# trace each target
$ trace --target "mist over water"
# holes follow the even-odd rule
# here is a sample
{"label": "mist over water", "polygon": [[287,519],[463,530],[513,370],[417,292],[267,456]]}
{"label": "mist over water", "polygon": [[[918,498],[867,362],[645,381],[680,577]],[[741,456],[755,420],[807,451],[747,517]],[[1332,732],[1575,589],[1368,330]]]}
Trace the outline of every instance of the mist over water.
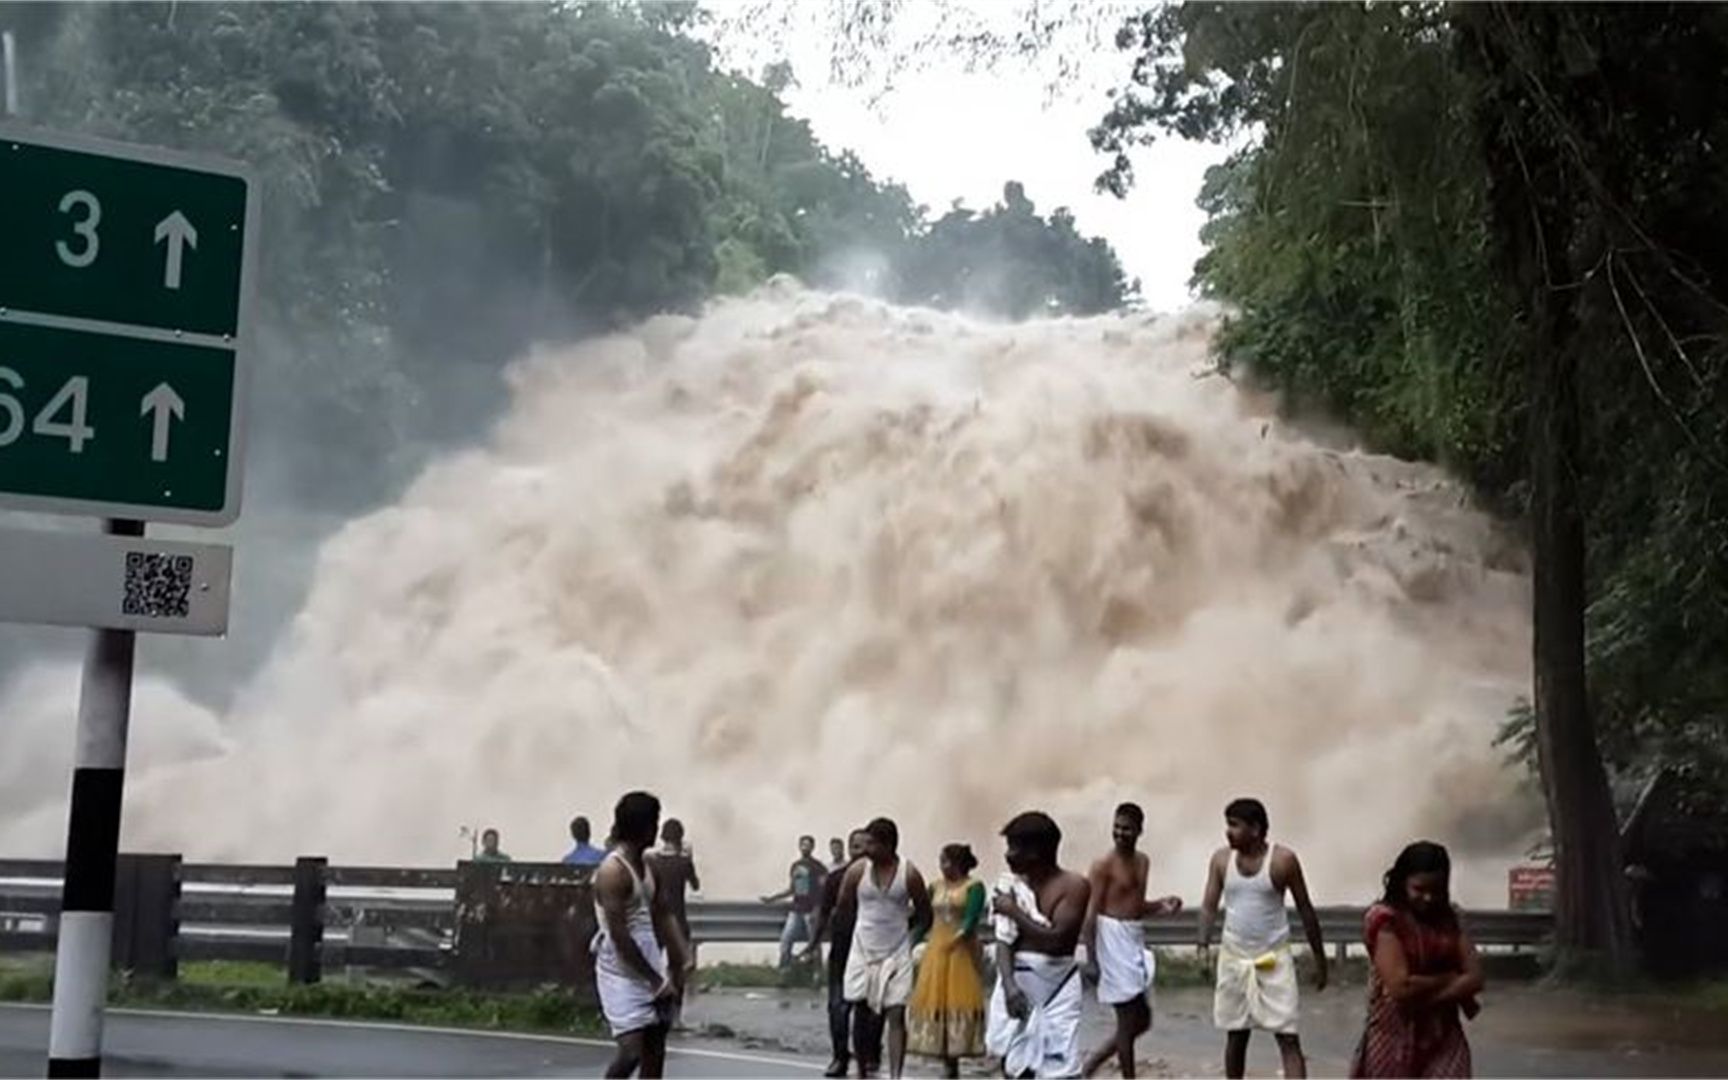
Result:
{"label": "mist over water", "polygon": [[[1454,847],[1463,902],[1504,905],[1504,868],[1522,849],[1537,818],[1491,740],[1506,709],[1528,685],[1527,581],[1521,551],[1438,470],[1327,446],[1276,420],[1271,401],[1210,374],[1208,312],[996,325],[773,283],[754,296],[522,360],[512,371],[513,406],[484,447],[442,457],[393,506],[350,523],[322,547],[308,600],[271,662],[222,723],[166,692],[139,696],[133,724],[169,748],[134,770],[128,787],[126,846],[253,862],[322,853],[336,860],[445,864],[468,850],[460,826],[496,825],[515,858],[557,858],[571,814],[587,812],[603,833],[618,793],[647,786],[687,823],[711,896],[749,895],[780,886],[798,832],[832,835],[881,812],[899,819],[906,853],[932,870],[940,843],[970,840],[990,871],[1000,862],[995,830],[1017,809],[1044,807],[1065,826],[1065,858],[1079,864],[1105,848],[1114,802],[1134,798],[1147,808],[1155,888],[1198,900],[1206,853],[1221,842],[1221,806],[1241,793],[1267,800],[1275,839],[1297,848],[1319,901],[1362,902],[1402,843],[1425,836]],[[64,786],[0,795],[0,851],[53,854],[64,836]],[[28,719],[0,734],[7,756],[26,744],[53,756]],[[21,684],[0,707],[9,724],[28,711]],[[53,711],[69,755],[71,697]]]}

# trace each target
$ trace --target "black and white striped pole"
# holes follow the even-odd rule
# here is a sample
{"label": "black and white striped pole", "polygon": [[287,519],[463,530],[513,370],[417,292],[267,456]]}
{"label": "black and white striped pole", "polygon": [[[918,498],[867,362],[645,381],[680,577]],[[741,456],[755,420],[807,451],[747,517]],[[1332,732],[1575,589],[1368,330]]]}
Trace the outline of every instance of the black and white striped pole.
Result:
{"label": "black and white striped pole", "polygon": [[[96,1077],[100,1075],[103,1020],[113,934],[115,884],[136,635],[128,630],[92,630],[82,674],[54,985],[47,1076],[52,1077]],[[138,521],[106,521],[104,531],[117,536],[143,536],[144,524]]]}

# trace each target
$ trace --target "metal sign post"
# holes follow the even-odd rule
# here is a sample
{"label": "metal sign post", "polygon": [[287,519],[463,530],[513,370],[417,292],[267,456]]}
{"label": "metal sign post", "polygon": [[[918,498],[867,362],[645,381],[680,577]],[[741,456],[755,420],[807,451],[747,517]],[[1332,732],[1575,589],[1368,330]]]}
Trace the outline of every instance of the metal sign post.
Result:
{"label": "metal sign post", "polygon": [[[113,906],[136,634],[128,630],[93,630],[86,654],[80,693],[63,890],[57,947],[47,1076],[52,1077],[96,1077],[100,1075],[103,1018],[113,932]],[[143,536],[142,522],[110,521],[105,531],[119,536]]]}

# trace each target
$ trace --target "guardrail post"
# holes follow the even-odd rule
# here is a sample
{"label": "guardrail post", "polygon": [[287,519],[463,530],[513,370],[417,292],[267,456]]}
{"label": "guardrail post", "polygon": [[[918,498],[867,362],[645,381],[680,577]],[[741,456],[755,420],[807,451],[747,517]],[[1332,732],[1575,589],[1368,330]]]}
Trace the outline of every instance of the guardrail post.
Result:
{"label": "guardrail post", "polygon": [[112,909],[113,913],[109,965],[113,970],[126,971],[132,968],[133,941],[135,934],[137,899],[137,877],[136,856],[125,853],[116,854]]}
{"label": "guardrail post", "polygon": [[180,856],[176,854],[120,854],[116,865],[116,892],[111,966],[140,977],[175,980],[178,972],[178,906],[181,889]]}
{"label": "guardrail post", "polygon": [[313,984],[321,981],[327,857],[299,857],[295,865],[287,971],[289,983],[297,985]]}

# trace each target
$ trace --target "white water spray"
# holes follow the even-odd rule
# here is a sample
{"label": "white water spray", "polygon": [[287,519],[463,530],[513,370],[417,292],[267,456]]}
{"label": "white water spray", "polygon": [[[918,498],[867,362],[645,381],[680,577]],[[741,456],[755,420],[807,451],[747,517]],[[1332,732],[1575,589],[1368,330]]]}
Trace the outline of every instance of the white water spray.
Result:
{"label": "white water spray", "polygon": [[[930,866],[941,842],[969,839],[992,867],[999,824],[1019,808],[1044,807],[1067,829],[1066,858],[1078,864],[1106,847],[1113,803],[1131,797],[1147,808],[1156,888],[1196,897],[1227,799],[1254,793],[1269,803],[1275,838],[1300,850],[1321,901],[1364,901],[1401,844],[1420,835],[1454,846],[1465,902],[1503,903],[1502,874],[1533,820],[1491,738],[1508,705],[1528,686],[1527,584],[1519,551],[1436,469],[1326,447],[1277,422],[1267,401],[1207,372],[1208,314],[993,325],[776,284],[694,319],[658,318],[629,333],[530,356],[513,370],[514,407],[486,446],[435,463],[394,506],[353,522],[324,547],[309,598],[277,656],[226,724],[227,749],[138,771],[128,793],[127,844],[206,858],[447,863],[465,853],[461,824],[496,824],[516,858],[557,858],[571,814],[587,812],[603,831],[616,796],[648,786],[687,824],[712,895],[749,895],[778,885],[797,833],[837,834],[879,812],[898,818],[911,857]],[[58,793],[32,811],[8,797],[0,850],[53,853],[65,821]],[[188,707],[140,701],[134,728],[208,724]]]}

